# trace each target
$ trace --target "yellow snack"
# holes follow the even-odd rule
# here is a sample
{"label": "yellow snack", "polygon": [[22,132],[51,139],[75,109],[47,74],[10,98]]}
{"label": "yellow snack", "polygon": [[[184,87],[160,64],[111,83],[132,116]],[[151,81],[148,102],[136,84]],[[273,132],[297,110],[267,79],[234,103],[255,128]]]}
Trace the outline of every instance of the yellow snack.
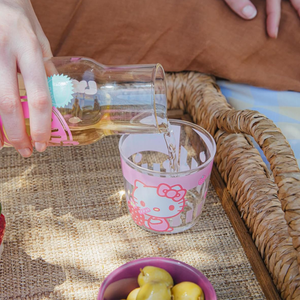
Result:
{"label": "yellow snack", "polygon": [[164,282],[154,282],[150,283],[146,283],[141,287],[139,292],[138,292],[136,300],[171,300],[171,287],[166,285]]}
{"label": "yellow snack", "polygon": [[171,293],[172,291],[173,300],[204,300],[204,295],[203,291],[197,284],[190,282],[185,281],[187,282],[182,282],[177,284],[172,288]]}
{"label": "yellow snack", "polygon": [[127,297],[127,299],[125,300],[136,300],[137,295],[140,289],[141,288],[137,288],[133,290],[132,290]]}
{"label": "yellow snack", "polygon": [[141,287],[145,284],[151,282],[163,282],[168,286],[173,286],[174,283],[172,278],[170,274],[165,270],[157,267],[149,266],[145,266],[141,271],[138,277],[138,283]]}

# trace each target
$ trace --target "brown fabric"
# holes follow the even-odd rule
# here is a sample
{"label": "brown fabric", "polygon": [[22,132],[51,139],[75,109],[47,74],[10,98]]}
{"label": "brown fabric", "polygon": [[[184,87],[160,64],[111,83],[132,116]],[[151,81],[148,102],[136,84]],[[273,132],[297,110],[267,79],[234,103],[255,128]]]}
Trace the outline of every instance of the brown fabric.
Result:
{"label": "brown fabric", "polygon": [[167,71],[174,71],[193,70],[211,74],[237,82],[245,83],[275,89],[300,91],[300,21],[289,1],[282,1],[282,14],[278,40],[267,38],[265,26],[265,1],[253,0],[259,11],[257,17],[251,21],[244,21],[233,13],[222,0],[142,0],[66,0],[62,1],[32,0],[34,7],[44,30],[50,41],[55,56],[76,55],[91,57],[104,64],[136,64],[160,62]]}

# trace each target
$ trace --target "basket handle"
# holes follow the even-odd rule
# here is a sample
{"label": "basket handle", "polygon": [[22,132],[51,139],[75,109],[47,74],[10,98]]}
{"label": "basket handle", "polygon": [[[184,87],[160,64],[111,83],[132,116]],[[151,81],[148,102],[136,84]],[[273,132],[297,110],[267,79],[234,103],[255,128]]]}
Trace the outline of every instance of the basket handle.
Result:
{"label": "basket handle", "polygon": [[[270,164],[270,167],[274,176],[274,180],[278,187],[278,197],[281,202],[289,230],[289,233],[292,238],[294,248],[300,253],[300,171],[293,152],[285,137],[274,123],[265,116],[256,111],[248,110],[233,110],[223,109],[216,120],[218,128],[229,133],[241,133],[251,135],[263,151]],[[298,261],[300,264],[300,255],[298,255]]]}
{"label": "basket handle", "polygon": [[285,137],[272,121],[263,115],[255,111],[249,110],[234,110],[227,102],[225,98],[221,93],[213,77],[198,73],[190,72],[177,73],[167,74],[168,98],[168,108],[173,109],[180,109],[184,110],[190,114],[194,122],[203,126],[213,135],[220,129],[230,133],[241,133],[251,135],[261,148],[269,162],[276,183],[278,187],[278,197],[281,203],[287,223],[290,235],[292,239],[294,248],[298,251],[298,261],[300,265],[300,171],[293,152]]}

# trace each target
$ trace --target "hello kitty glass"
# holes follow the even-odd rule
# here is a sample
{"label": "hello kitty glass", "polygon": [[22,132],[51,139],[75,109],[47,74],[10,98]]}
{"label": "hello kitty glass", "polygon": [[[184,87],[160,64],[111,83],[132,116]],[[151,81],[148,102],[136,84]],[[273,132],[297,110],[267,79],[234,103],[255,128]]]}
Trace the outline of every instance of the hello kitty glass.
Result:
{"label": "hello kitty glass", "polygon": [[[173,133],[173,139],[163,134],[137,134],[125,135],[121,137],[119,144],[127,205],[133,221],[142,228],[152,232],[161,233],[177,233],[191,228],[197,221],[201,213],[206,197],[216,146],[214,140],[210,134],[202,128],[192,123],[179,120],[170,120],[170,128]],[[176,172],[171,172],[170,157],[167,144],[175,146],[175,151],[178,167]]]}

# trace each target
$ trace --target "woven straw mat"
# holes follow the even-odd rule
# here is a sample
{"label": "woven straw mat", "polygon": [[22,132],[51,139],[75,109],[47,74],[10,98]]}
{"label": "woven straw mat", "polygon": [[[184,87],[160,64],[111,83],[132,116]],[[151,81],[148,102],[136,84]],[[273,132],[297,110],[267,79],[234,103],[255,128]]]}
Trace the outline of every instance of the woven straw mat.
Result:
{"label": "woven straw mat", "polygon": [[153,256],[169,257],[190,264],[203,272],[213,284],[219,299],[265,299],[263,294],[249,263],[214,190],[210,188],[202,216],[197,224],[191,229],[181,234],[167,235],[156,235],[143,230],[134,224],[127,211],[126,204],[120,193],[123,189],[123,182],[118,147],[118,137],[107,137],[92,145],[80,147],[51,147],[44,153],[35,153],[30,159],[23,159],[12,149],[5,149],[0,152],[0,173],[1,201],[7,221],[7,228],[4,240],[4,250],[0,264],[0,300],[13,299],[96,299],[101,283],[108,274],[121,265],[135,259]]}

